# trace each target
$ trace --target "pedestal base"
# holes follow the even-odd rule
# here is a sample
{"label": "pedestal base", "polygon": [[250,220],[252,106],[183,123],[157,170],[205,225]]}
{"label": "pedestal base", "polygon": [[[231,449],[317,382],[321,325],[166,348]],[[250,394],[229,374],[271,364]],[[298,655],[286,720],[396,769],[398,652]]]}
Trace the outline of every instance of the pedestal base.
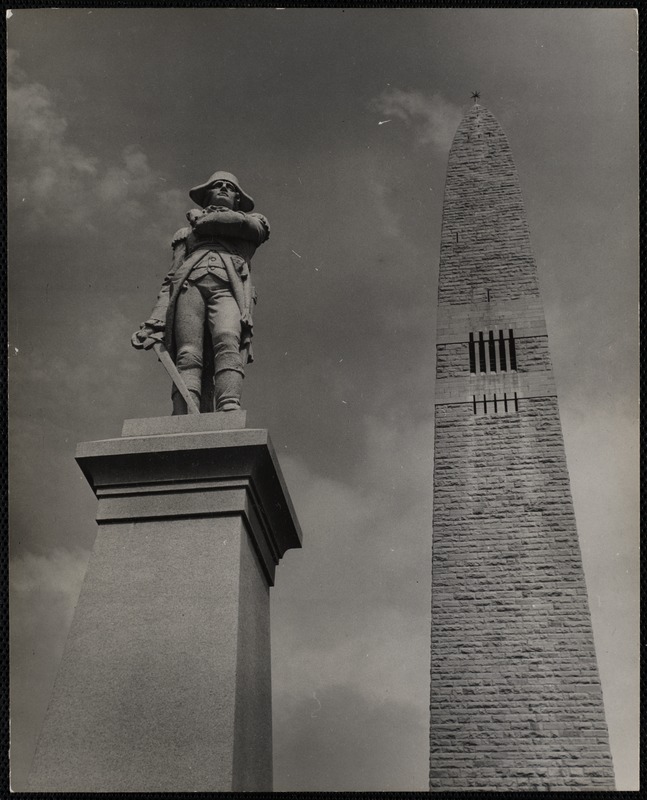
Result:
{"label": "pedestal base", "polygon": [[[273,583],[275,565],[288,547],[300,547],[300,532],[266,430],[213,430],[200,432],[132,436],[79,445],[77,459],[99,499],[99,530],[33,764],[29,790],[59,792],[272,791],[269,586]],[[156,422],[141,420],[140,430],[155,430]]]}

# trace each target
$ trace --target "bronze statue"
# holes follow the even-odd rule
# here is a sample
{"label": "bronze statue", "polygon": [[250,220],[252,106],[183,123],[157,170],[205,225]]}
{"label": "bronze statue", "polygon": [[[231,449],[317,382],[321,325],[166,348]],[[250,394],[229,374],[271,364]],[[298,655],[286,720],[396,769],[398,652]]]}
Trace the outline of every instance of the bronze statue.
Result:
{"label": "bronze statue", "polygon": [[131,338],[136,349],[155,347],[161,358],[167,349],[177,369],[171,363],[166,367],[175,375],[172,396],[174,414],[185,414],[189,411],[227,411],[239,409],[245,364],[252,361],[251,341],[253,333],[252,312],[255,294],[251,281],[250,267],[253,254],[269,237],[269,223],[263,215],[253,212],[254,200],[242,190],[236,177],[231,172],[214,172],[207,182],[191,189],[188,196],[201,207],[187,212],[188,226],[180,229],[172,239],[173,258],[171,268],[165,279],[150,317]]}

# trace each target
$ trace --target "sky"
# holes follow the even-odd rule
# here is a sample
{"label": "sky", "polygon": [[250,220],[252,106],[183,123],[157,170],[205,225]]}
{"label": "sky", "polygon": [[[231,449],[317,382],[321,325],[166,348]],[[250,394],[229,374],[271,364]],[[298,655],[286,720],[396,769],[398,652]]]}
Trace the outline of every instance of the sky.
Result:
{"label": "sky", "polygon": [[505,130],[517,165],[544,302],[618,790],[638,789],[638,141],[636,16],[629,9],[18,9],[8,21],[8,98],[11,728],[12,787],[21,790],[25,782],[95,535],[96,499],[73,459],[77,442],[119,437],[123,419],[170,414],[170,381],[152,353],[131,349],[130,334],[147,318],[170,261],[170,240],[192,206],[186,192],[218,170],[232,171],[271,223],[271,238],[255,255],[255,362],[248,370],[242,397],[249,427],[268,427],[304,533],[303,549],[286,552],[271,592],[275,791],[427,790],[435,311],[443,189],[450,143],[474,89]]}

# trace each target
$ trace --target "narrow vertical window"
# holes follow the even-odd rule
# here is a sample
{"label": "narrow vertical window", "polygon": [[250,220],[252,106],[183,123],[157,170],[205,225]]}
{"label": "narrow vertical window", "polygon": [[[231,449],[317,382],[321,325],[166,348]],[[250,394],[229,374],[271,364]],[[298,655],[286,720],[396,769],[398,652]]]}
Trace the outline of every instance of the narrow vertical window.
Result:
{"label": "narrow vertical window", "polygon": [[477,412],[477,407],[476,398],[474,394],[473,397],[473,413],[476,414]]}
{"label": "narrow vertical window", "polygon": [[458,244],[459,240],[459,234],[457,231],[455,235],[456,237],[456,241]]}
{"label": "narrow vertical window", "polygon": [[510,369],[516,371],[517,369],[516,351],[514,338],[512,329],[509,329],[509,341],[510,363]]}
{"label": "narrow vertical window", "polygon": [[517,411],[519,410],[518,405],[518,401],[517,392],[515,392],[514,395],[514,399],[515,411]]}
{"label": "narrow vertical window", "polygon": [[476,355],[474,338],[474,334],[470,332],[469,337],[469,355],[470,373],[475,374],[476,372]]}
{"label": "narrow vertical window", "polygon": [[483,333],[479,331],[479,352],[480,372],[485,373],[486,371],[486,364],[485,347]]}
{"label": "narrow vertical window", "polygon": [[496,350],[493,331],[489,331],[489,347],[490,369],[491,372],[497,372],[496,361]]}
{"label": "narrow vertical window", "polygon": [[487,399],[485,394],[484,393],[483,398],[484,411],[487,415]]}
{"label": "narrow vertical window", "polygon": [[504,393],[504,409],[507,413],[508,409],[508,404],[507,397],[507,393]]}
{"label": "narrow vertical window", "polygon": [[493,397],[494,407],[494,412],[497,413],[498,411],[497,399],[496,392]]}
{"label": "narrow vertical window", "polygon": [[507,364],[506,355],[504,334],[503,330],[499,330],[499,345],[500,365],[501,371],[507,371]]}

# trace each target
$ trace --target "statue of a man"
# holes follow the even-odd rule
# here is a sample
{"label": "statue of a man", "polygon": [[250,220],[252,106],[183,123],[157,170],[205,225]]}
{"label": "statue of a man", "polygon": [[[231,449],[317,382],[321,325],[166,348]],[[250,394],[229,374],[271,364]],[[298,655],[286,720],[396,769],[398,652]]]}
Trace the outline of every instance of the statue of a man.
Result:
{"label": "statue of a man", "polygon": [[[243,191],[236,177],[231,172],[214,172],[207,182],[191,189],[188,196],[201,207],[187,212],[188,226],[180,229],[172,239],[173,260],[171,268],[165,279],[150,317],[132,337],[133,347],[148,349],[158,342],[164,342],[195,404],[202,412],[239,410],[245,364],[251,362],[252,308],[255,297],[250,274],[251,259],[257,248],[269,238],[269,223],[263,215],[251,212],[254,207],[253,199]],[[173,414],[187,414],[187,405],[175,385],[172,394]]]}

